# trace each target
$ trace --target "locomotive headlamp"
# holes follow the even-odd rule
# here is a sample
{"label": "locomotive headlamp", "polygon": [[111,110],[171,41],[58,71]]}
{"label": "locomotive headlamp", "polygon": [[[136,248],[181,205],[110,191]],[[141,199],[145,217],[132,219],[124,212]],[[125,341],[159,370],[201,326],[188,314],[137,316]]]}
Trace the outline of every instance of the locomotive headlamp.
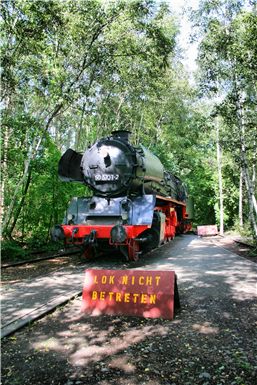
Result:
{"label": "locomotive headlamp", "polygon": [[111,230],[111,239],[112,243],[124,243],[127,237],[126,231],[124,227],[121,225],[115,225]]}
{"label": "locomotive headlamp", "polygon": [[128,217],[128,213],[126,212],[124,212],[124,214],[123,212],[121,216],[123,221],[127,221]]}
{"label": "locomotive headlamp", "polygon": [[122,211],[121,216],[123,221],[127,221],[128,219],[129,204],[127,200],[123,200],[121,203],[121,207]]}

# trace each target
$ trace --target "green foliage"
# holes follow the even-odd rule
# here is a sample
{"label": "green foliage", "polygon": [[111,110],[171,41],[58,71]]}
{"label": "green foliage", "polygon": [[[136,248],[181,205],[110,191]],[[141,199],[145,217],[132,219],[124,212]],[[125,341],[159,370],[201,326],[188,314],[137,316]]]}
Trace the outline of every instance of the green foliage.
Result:
{"label": "green foliage", "polygon": [[[245,220],[251,222],[253,236],[257,238],[257,229],[256,225],[257,213],[253,204],[257,186],[255,181],[256,167],[256,90],[256,65],[257,61],[256,38],[257,24],[256,9],[252,8],[245,9],[243,2],[230,0],[218,0],[214,2],[203,1],[197,14],[195,20],[202,35],[199,57],[200,70],[199,77],[199,86],[202,96],[213,98],[211,115],[212,119],[219,116],[221,120],[220,127],[220,144],[223,152],[222,165],[224,201],[224,217],[226,226],[233,226],[234,221],[238,214],[239,186],[240,172],[243,171],[244,183],[244,194],[243,203]],[[219,191],[216,186],[216,194],[218,198]],[[218,203],[215,210],[219,214]]]}
{"label": "green foliage", "polygon": [[1,245],[1,257],[2,261],[9,260],[19,260],[26,259],[27,255],[27,251],[18,243],[13,241],[3,241]]}
{"label": "green foliage", "polygon": [[[1,206],[3,212],[5,237],[41,245],[49,241],[49,231],[53,225],[62,221],[66,207],[71,197],[91,194],[83,185],[59,182],[57,174],[58,162],[62,153],[69,147],[82,152],[99,137],[106,135],[117,129],[126,129],[132,131],[132,143],[137,146],[140,142],[160,158],[166,168],[185,180],[195,202],[196,224],[214,223],[218,199],[215,142],[213,135],[213,116],[220,115],[224,118],[221,138],[224,155],[225,222],[228,227],[233,225],[237,210],[240,154],[239,147],[240,138],[237,134],[237,106],[235,102],[237,93],[230,76],[232,61],[240,78],[240,84],[245,92],[247,135],[247,146],[254,142],[254,108],[256,101],[256,88],[253,83],[256,79],[256,44],[254,38],[256,31],[256,20],[251,12],[238,12],[238,4],[221,3],[231,21],[227,24],[214,14],[219,8],[220,1],[204,2],[202,12],[208,15],[202,23],[205,33],[201,46],[202,92],[211,94],[221,88],[226,91],[224,99],[212,111],[204,105],[196,102],[196,91],[189,86],[186,74],[176,55],[177,23],[164,4],[148,0],[116,1],[109,2],[94,0],[40,1],[7,0],[1,4],[3,33],[2,52],[2,93],[4,110],[2,116],[2,172],[3,190]],[[254,163],[254,156],[251,151],[246,158]]]}
{"label": "green foliage", "polygon": [[32,170],[32,181],[30,186],[29,193],[24,203],[21,215],[16,227],[22,229],[22,235],[26,234],[26,239],[38,240],[36,242],[45,242],[49,241],[49,234],[50,230],[54,224],[62,222],[64,216],[64,212],[71,197],[75,195],[85,195],[86,189],[84,186],[61,183],[58,178],[57,172],[58,168],[58,164],[61,154],[56,148],[55,144],[48,138],[37,158],[33,161],[31,166]]}
{"label": "green foliage", "polygon": [[[141,119],[142,106],[146,117],[151,113],[155,114],[153,100],[165,82],[160,81],[167,71],[175,47],[176,25],[163,4],[157,7],[150,1],[118,1],[107,3],[94,0],[75,2],[71,0],[61,3],[56,0],[44,2],[40,0],[29,2],[7,0],[1,4],[3,34],[2,55],[3,117],[2,144],[3,170],[2,177],[4,189],[1,205],[4,211],[3,233],[7,238],[14,237],[24,241],[45,242],[49,240],[49,230],[53,224],[61,222],[68,202],[72,196],[88,194],[85,187],[71,184],[60,183],[57,176],[57,166],[61,153],[68,147],[83,151],[85,147],[101,135],[105,135],[118,128],[137,129]],[[152,116],[150,129],[154,131],[156,116]],[[136,132],[136,140],[141,139],[140,134]]]}

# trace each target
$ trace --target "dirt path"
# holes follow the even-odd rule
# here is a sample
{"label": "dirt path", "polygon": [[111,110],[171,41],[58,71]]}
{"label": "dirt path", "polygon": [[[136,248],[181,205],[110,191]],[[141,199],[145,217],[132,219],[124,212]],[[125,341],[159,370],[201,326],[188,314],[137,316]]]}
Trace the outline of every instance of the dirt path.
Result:
{"label": "dirt path", "polygon": [[80,313],[81,300],[77,299],[43,319],[4,340],[2,346],[3,385],[23,385],[27,384],[44,385],[100,384],[135,385],[253,385],[257,385],[257,332],[257,290],[256,285],[257,265],[195,236],[183,236],[177,238],[172,245],[167,245],[145,257],[134,268],[176,270],[182,308],[174,321],[146,319],[130,317],[90,317]]}

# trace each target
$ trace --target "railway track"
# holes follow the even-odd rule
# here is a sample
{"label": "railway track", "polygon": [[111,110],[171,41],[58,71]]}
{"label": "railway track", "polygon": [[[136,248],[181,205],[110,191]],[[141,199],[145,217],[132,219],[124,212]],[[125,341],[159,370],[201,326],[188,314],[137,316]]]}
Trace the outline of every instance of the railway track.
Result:
{"label": "railway track", "polygon": [[3,264],[1,265],[1,269],[4,269],[12,267],[20,266],[32,263],[38,263],[47,260],[56,259],[54,258],[68,257],[71,255],[78,254],[82,252],[79,250],[68,250],[66,251],[61,253],[57,253],[53,255],[42,257],[25,260],[16,262]]}
{"label": "railway track", "polygon": [[[257,343],[252,337],[254,333],[254,300],[246,300],[245,295],[256,297],[255,278],[256,266],[233,255],[221,248],[217,248],[196,237],[176,239],[174,243],[163,248],[164,255],[158,250],[145,261],[143,268],[160,270],[169,268],[177,272],[179,288],[182,301],[182,311],[174,322],[158,320],[146,320],[121,317],[89,317],[79,315],[80,297],[55,313],[35,323],[33,328],[25,328],[16,333],[12,338],[5,338],[3,342],[3,366],[5,370],[3,380],[8,385],[18,383],[49,384],[49,377],[54,384],[69,384],[84,383],[91,384],[111,382],[115,383],[138,382],[138,372],[142,383],[159,382],[163,372],[164,381],[174,382],[173,373],[179,373],[175,380],[185,384],[189,377],[198,381],[209,353],[214,347],[219,359],[218,365],[216,357],[209,363],[214,366],[213,377],[218,376],[216,383],[226,381],[232,383],[237,375],[248,379],[248,384],[255,384],[256,373],[252,370],[242,372],[242,365],[238,361],[238,355],[235,355],[235,365],[231,367],[232,360],[222,372],[215,369],[224,365],[224,357],[231,359],[231,352],[242,352],[247,363],[254,365],[254,353]],[[188,364],[173,360],[178,357],[183,353],[186,359],[195,363],[190,373],[186,370],[182,378],[181,373],[183,364],[188,370]],[[183,342],[190,342],[190,350],[187,345],[182,352]],[[235,263],[237,267],[236,271],[232,267]],[[99,268],[104,268],[103,264],[99,264]],[[204,357],[202,350],[205,346]]]}
{"label": "railway track", "polygon": [[[53,295],[46,289],[47,298],[41,302],[40,301],[45,291],[44,284],[39,287],[37,293],[31,291],[31,287],[29,285],[28,290],[24,290],[24,287],[20,286],[12,292],[22,293],[30,297],[30,301],[26,301],[22,305],[15,308],[15,304],[13,304],[14,309],[13,309],[3,316],[3,324],[1,328],[1,338],[7,337],[32,322],[44,317],[57,308],[67,303],[73,299],[81,295],[83,278],[79,279],[79,284],[74,284],[75,288],[70,288],[67,290],[60,290],[54,285],[56,276],[54,276],[47,281],[52,283],[50,284],[52,293],[58,293]],[[72,278],[69,273],[65,278]]]}
{"label": "railway track", "polygon": [[240,245],[248,247],[251,249],[255,249],[256,247],[256,246],[248,242],[240,240],[234,240],[234,242]]}
{"label": "railway track", "polygon": [[[67,303],[82,294],[83,281],[85,268],[127,268],[119,257],[112,256],[106,257],[95,261],[75,263],[71,266],[60,267],[56,270],[49,272],[44,275],[35,276],[31,275],[29,278],[17,280],[6,285],[2,285],[2,319],[1,338],[7,337],[27,325],[34,321],[44,317],[57,308]],[[18,267],[14,264],[13,268]]]}
{"label": "railway track", "polygon": [[[1,338],[7,337],[27,325],[47,315],[57,308],[67,303],[82,294],[84,275],[85,268],[123,269],[139,268],[145,266],[148,257],[157,250],[154,250],[149,253],[144,255],[140,260],[134,263],[126,262],[122,259],[122,255],[108,254],[103,255],[97,259],[88,262],[75,264],[71,267],[60,268],[43,276],[30,277],[29,279],[21,280],[2,287],[2,319]],[[161,250],[169,245],[167,244],[161,246]],[[13,268],[18,267],[14,264]]]}
{"label": "railway track", "polygon": [[[84,273],[85,268],[125,269],[147,267],[146,263],[151,253],[155,254],[156,250],[144,256],[137,262],[133,264],[124,263],[122,260],[114,256],[106,256],[97,260],[93,260],[84,264],[76,264],[72,267],[59,267],[59,269],[51,272],[47,275],[34,277],[9,285],[9,288],[2,287],[3,297],[4,301],[2,301],[3,317],[1,338],[7,337],[28,324],[36,320],[45,316],[60,306],[62,306],[78,296],[80,296],[82,292]],[[163,245],[161,249],[165,250],[170,245]],[[50,259],[59,257],[60,255],[48,257]],[[36,262],[41,261],[43,263],[44,259],[37,259]],[[161,251],[158,248],[158,253]],[[238,243],[245,243],[240,241]]]}

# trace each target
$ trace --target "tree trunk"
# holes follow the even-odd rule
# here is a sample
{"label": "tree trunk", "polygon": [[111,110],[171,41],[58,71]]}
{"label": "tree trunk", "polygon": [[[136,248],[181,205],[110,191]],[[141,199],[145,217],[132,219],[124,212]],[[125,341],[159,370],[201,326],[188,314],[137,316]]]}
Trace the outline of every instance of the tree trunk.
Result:
{"label": "tree trunk", "polygon": [[15,205],[18,193],[19,193],[19,191],[26,180],[28,174],[30,162],[31,154],[31,152],[29,152],[29,154],[28,158],[25,163],[24,172],[22,178],[21,178],[16,186],[15,190],[12,197],[12,200],[9,206],[7,213],[5,214],[5,218],[3,222],[3,235],[10,235],[10,232],[8,231],[8,227],[11,220]]}
{"label": "tree trunk", "polygon": [[[246,165],[244,163],[243,168],[243,175],[246,186],[249,208],[249,215],[253,236],[254,238],[257,242],[257,232],[256,213],[257,213],[256,200],[253,194],[252,186],[251,181],[249,178],[248,170]],[[243,158],[243,153],[242,156]]]}
{"label": "tree trunk", "polygon": [[29,168],[29,169],[26,182],[25,185],[20,202],[14,216],[13,221],[11,225],[7,230],[7,236],[11,237],[12,235],[12,233],[15,227],[21,211],[23,209],[25,200],[28,190],[31,180],[31,168]]}
{"label": "tree trunk", "polygon": [[223,192],[222,173],[222,154],[220,145],[219,130],[219,123],[216,119],[216,137],[217,157],[217,163],[218,173],[219,193],[219,208],[220,214],[219,212],[220,222],[220,235],[224,235],[224,217],[223,198]]}
{"label": "tree trunk", "polygon": [[256,186],[256,168],[257,152],[257,141],[255,140],[254,139],[253,152],[254,150],[253,159],[252,175],[252,179],[253,189],[255,192]]}
{"label": "tree trunk", "polygon": [[239,128],[240,136],[240,141],[241,145],[240,152],[243,176],[245,182],[247,194],[249,209],[249,215],[252,231],[253,237],[257,242],[257,225],[256,221],[257,215],[257,204],[256,199],[254,193],[254,185],[252,180],[250,176],[248,161],[246,153],[245,130],[244,112],[243,107],[243,100],[238,91],[237,98],[237,112]]}
{"label": "tree trunk", "polygon": [[1,180],[0,201],[0,209],[1,227],[2,229],[3,220],[5,212],[5,191],[7,175],[8,158],[7,155],[9,143],[10,134],[9,129],[7,126],[3,131],[3,140],[2,153],[3,161],[2,159],[1,176]]}
{"label": "tree trunk", "polygon": [[47,132],[51,123],[55,116],[59,113],[63,106],[62,103],[56,105],[55,109],[52,112],[48,119],[45,127],[40,138],[34,138],[33,142],[29,149],[27,158],[25,162],[23,175],[16,186],[16,187],[12,196],[12,199],[7,212],[6,212],[2,227],[2,234],[10,235],[11,234],[8,228],[10,222],[13,214],[15,205],[17,200],[17,196],[20,190],[22,185],[26,182],[30,168],[31,162],[35,157],[38,151],[45,133]]}
{"label": "tree trunk", "polygon": [[75,143],[75,150],[78,150],[80,146],[81,136],[81,134],[83,126],[84,115],[85,113],[86,103],[84,103],[82,109],[81,118],[79,124],[78,130],[76,134]]}
{"label": "tree trunk", "polygon": [[121,128],[119,127],[120,123],[120,114],[122,105],[124,102],[126,95],[126,91],[125,93],[120,95],[119,103],[116,111],[116,123],[118,128]]}
{"label": "tree trunk", "polygon": [[240,173],[239,190],[239,226],[242,227],[243,227],[243,175],[242,168]]}

